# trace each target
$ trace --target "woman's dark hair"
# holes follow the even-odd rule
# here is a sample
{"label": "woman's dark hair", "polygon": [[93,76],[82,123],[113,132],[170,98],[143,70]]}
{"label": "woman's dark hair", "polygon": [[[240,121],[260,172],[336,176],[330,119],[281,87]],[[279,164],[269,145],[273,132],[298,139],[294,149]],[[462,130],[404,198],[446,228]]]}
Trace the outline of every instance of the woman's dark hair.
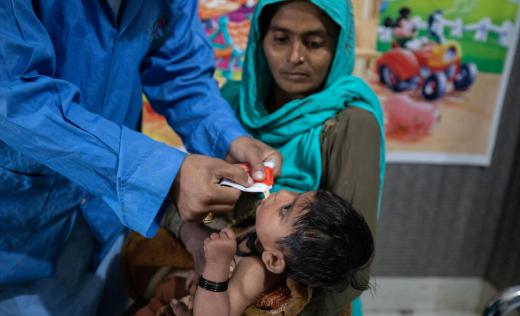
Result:
{"label": "woman's dark hair", "polygon": [[[276,13],[280,7],[290,2],[301,1],[306,1],[304,0],[291,0],[289,1],[285,1],[267,5],[263,8],[258,21],[259,25],[260,39],[263,40],[268,31],[271,21],[273,17]],[[324,15],[330,19],[335,28],[331,30],[327,30],[331,35],[337,37],[339,33],[339,26],[326,14]]]}
{"label": "woman's dark hair", "polygon": [[263,40],[265,36],[266,35],[270,24],[273,17],[281,6],[287,3],[285,2],[277,2],[277,3],[266,5],[263,9],[260,15],[259,19],[259,23],[260,39]]}
{"label": "woman's dark hair", "polygon": [[349,286],[360,291],[368,289],[368,279],[360,281],[356,274],[370,263],[374,250],[374,241],[369,227],[362,215],[355,211],[349,203],[333,193],[323,190],[317,190],[315,199],[305,207],[305,210],[295,223],[294,232],[278,242],[282,249],[287,265],[287,276],[304,285],[314,288],[343,290]]}

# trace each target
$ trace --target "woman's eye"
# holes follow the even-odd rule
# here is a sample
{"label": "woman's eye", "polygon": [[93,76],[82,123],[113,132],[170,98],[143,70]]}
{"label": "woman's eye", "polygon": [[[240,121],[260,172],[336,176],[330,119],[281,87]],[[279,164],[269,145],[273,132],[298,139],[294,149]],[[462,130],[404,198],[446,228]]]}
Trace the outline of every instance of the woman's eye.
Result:
{"label": "woman's eye", "polygon": [[324,46],[324,41],[309,41],[308,43],[308,47],[312,49],[318,49]]}
{"label": "woman's eye", "polygon": [[284,44],[288,42],[288,38],[284,36],[275,36],[273,39],[276,44]]}

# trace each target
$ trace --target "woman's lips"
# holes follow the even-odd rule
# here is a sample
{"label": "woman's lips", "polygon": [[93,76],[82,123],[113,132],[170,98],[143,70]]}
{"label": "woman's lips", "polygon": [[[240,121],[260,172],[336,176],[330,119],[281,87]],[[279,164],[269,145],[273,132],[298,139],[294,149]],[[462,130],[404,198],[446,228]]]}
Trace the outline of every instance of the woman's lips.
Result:
{"label": "woman's lips", "polygon": [[309,77],[309,75],[307,73],[303,72],[282,72],[282,75],[291,81],[297,81],[295,82],[306,81]]}

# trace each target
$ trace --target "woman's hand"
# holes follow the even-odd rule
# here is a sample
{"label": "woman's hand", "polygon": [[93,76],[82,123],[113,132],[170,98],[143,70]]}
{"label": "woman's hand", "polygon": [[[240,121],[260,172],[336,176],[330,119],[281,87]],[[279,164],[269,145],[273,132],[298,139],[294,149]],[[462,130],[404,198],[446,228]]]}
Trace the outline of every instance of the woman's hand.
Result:
{"label": "woman's hand", "polygon": [[204,240],[210,236],[213,231],[206,226],[196,222],[185,222],[181,225],[179,236],[181,240],[188,252],[192,255],[194,262],[195,268],[195,272],[197,276],[201,275],[204,268],[205,263],[204,248]]}

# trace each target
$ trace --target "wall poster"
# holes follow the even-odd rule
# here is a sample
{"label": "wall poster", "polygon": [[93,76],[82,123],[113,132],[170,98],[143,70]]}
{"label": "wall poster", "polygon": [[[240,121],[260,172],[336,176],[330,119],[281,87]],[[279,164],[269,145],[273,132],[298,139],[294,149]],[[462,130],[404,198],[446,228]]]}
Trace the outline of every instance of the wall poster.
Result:
{"label": "wall poster", "polygon": [[503,100],[509,77],[511,65],[518,39],[518,24],[519,0],[433,0],[429,1],[387,0],[381,2],[377,46],[378,56],[367,76],[370,83],[380,98],[385,111],[388,160],[396,162],[484,165],[490,165]]}

